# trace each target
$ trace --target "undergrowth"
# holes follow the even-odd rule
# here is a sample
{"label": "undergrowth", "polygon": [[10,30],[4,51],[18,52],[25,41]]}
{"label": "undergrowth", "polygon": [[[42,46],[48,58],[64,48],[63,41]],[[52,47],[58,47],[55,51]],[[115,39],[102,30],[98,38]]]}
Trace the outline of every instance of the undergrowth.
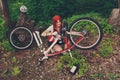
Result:
{"label": "undergrowth", "polygon": [[[79,67],[78,73],[78,77],[80,77],[84,75],[86,71],[87,72],[89,70],[90,66],[86,60],[86,58],[84,56],[80,55],[80,53],[79,52],[74,50],[75,51],[71,51],[73,58],[71,58],[69,53],[67,53],[61,57],[57,65],[57,67],[59,70],[62,69],[67,68],[71,69],[73,66],[74,65],[78,65]],[[67,67],[66,68],[66,66],[67,66]]]}

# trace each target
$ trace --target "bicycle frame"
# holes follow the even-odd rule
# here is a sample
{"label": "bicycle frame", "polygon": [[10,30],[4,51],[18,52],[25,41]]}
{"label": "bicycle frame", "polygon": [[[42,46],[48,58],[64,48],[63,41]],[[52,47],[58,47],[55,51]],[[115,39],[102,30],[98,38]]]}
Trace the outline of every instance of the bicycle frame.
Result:
{"label": "bicycle frame", "polygon": [[[72,55],[70,51],[74,46],[75,48],[75,45],[72,45],[68,48],[61,51],[56,51],[52,53],[49,53],[47,52],[50,52],[50,51],[57,42],[59,38],[60,37],[55,38],[55,40],[46,51],[47,53],[44,53],[44,52],[45,50],[45,48],[43,48],[44,49],[40,51],[43,52],[44,54],[44,58],[43,56],[42,61],[45,59],[46,59],[51,56],[53,56],[64,53],[68,51],[69,51],[71,58],[72,56]],[[42,47],[43,43],[43,42],[40,36],[39,31],[35,31],[34,33],[33,31],[33,35],[39,48],[42,49],[43,46]],[[77,44],[83,40],[84,39],[84,35],[86,35],[79,32],[67,32],[68,35],[74,35],[81,36],[79,38],[76,42],[76,44]]]}
{"label": "bicycle frame", "polygon": [[[41,38],[40,32],[38,31],[34,31],[28,30],[30,29],[23,26],[24,27],[18,27],[12,30],[10,34],[9,40],[11,44],[14,48],[19,49],[21,50],[26,49],[31,46],[32,42],[33,42],[33,38],[34,38],[37,44],[37,45],[41,51],[42,52],[43,52],[45,57],[48,58],[46,57],[53,56],[59,54],[65,53],[66,51],[70,52],[71,49],[75,46],[79,48],[80,49],[87,50],[93,48],[98,45],[102,38],[102,31],[100,26],[97,21],[93,20],[95,19],[84,17],[86,18],[79,18],[75,20],[71,23],[71,25],[70,30],[65,24],[63,27],[60,32],[60,36],[64,37],[67,33],[70,37],[70,39],[73,45],[71,45],[66,49],[62,49],[61,51],[57,51],[50,54],[49,55],[50,51],[56,43],[60,38],[59,37],[57,38],[58,35],[55,36],[55,40],[52,45],[51,44],[49,48],[48,46],[48,49],[43,48],[44,46],[43,47],[43,42]],[[22,29],[24,33],[23,34],[23,38],[25,37],[24,41],[21,41],[19,38],[22,34],[16,34],[16,32],[21,32]],[[30,40],[28,41],[27,42],[29,43],[26,43],[26,40]],[[70,31],[70,32],[68,31],[69,29]],[[27,35],[24,35],[25,33]],[[24,44],[25,42],[26,44]],[[82,32],[79,32],[80,31]],[[87,44],[84,44],[85,43]]]}

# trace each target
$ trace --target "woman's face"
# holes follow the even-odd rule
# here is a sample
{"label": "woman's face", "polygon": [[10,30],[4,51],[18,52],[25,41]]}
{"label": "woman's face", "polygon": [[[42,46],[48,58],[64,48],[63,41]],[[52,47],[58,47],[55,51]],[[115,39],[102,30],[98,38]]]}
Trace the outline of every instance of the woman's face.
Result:
{"label": "woman's face", "polygon": [[61,24],[62,24],[60,20],[57,20],[55,30],[58,30],[56,31],[60,32]]}

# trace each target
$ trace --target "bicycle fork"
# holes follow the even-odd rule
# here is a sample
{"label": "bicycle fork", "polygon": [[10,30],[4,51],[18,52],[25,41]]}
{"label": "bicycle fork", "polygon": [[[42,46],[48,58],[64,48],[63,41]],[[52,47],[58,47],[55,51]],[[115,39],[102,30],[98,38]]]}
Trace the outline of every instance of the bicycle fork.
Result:
{"label": "bicycle fork", "polygon": [[[43,46],[42,45],[43,43],[39,33],[39,31],[35,31],[34,33],[33,31],[33,35],[36,41],[37,45],[40,49],[44,56],[41,58],[40,56],[39,61],[39,65],[44,59],[48,59],[48,53],[45,53],[45,48],[42,49]],[[58,39],[59,38],[56,38],[53,44],[48,48],[46,52],[49,52],[53,46],[54,46]]]}
{"label": "bicycle fork", "polygon": [[[39,31],[35,31],[34,33],[33,31],[33,35],[37,44],[38,48],[42,51],[39,51],[44,53],[45,49],[44,47],[42,50],[43,45],[42,47],[43,42],[40,36],[40,35]],[[41,59],[39,57],[39,60],[40,62],[44,60],[44,59],[48,59],[44,57]]]}
{"label": "bicycle fork", "polygon": [[37,44],[41,51],[39,52],[44,52],[45,50],[45,48],[41,48],[44,46],[42,46],[43,42],[40,36],[39,31],[35,31],[34,33],[33,31],[33,34]]}
{"label": "bicycle fork", "polygon": [[33,31],[33,35],[39,48],[42,48],[42,45],[43,43],[39,33],[39,31],[35,31],[34,33]]}

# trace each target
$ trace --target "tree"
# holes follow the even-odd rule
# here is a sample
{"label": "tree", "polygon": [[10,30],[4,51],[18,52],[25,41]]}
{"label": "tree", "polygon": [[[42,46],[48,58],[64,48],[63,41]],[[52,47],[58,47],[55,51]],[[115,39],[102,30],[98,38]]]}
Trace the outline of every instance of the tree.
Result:
{"label": "tree", "polygon": [[118,0],[118,8],[114,8],[111,13],[110,17],[108,19],[108,24],[112,25],[116,31],[119,31],[120,29],[120,0]]}
{"label": "tree", "polygon": [[9,10],[7,0],[0,0],[0,11],[2,12],[2,16],[6,24],[6,26],[10,27],[11,25],[11,20]]}
{"label": "tree", "polygon": [[120,0],[118,0],[118,8],[120,8]]}

